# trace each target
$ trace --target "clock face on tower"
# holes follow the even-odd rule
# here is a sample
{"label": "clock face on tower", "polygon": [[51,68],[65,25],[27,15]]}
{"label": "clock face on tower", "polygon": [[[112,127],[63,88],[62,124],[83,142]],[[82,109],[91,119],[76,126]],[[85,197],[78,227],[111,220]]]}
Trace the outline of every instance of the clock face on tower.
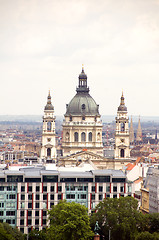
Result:
{"label": "clock face on tower", "polygon": [[123,144],[125,141],[125,139],[120,139],[120,140]]}

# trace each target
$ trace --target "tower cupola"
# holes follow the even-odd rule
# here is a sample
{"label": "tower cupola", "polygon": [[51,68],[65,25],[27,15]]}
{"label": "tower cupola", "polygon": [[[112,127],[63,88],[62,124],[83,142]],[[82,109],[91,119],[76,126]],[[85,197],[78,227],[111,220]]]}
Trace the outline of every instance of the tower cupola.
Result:
{"label": "tower cupola", "polygon": [[49,91],[47,99],[47,103],[44,109],[45,110],[54,110],[54,108],[51,102],[51,98],[50,91]]}
{"label": "tower cupola", "polygon": [[87,87],[87,76],[84,71],[84,67],[82,65],[82,71],[79,75],[79,82],[77,90],[76,88],[77,93],[80,92],[87,92],[88,94],[89,90],[89,87]]}
{"label": "tower cupola", "polygon": [[123,91],[122,93],[120,105],[118,108],[118,111],[127,111],[127,106],[126,108],[124,100]]}

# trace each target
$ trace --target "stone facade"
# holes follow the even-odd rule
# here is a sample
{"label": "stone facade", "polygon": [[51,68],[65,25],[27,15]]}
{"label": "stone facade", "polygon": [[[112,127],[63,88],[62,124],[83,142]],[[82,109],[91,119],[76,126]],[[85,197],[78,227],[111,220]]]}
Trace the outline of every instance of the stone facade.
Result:
{"label": "stone facade", "polygon": [[52,162],[55,161],[56,157],[56,153],[55,130],[55,120],[54,111],[54,107],[52,106],[50,93],[49,92],[47,103],[44,110],[43,123],[42,140],[41,154],[41,158],[45,160],[44,161],[48,162]]}
{"label": "stone facade", "polygon": [[116,120],[116,124],[115,139],[115,159],[118,159],[124,161],[127,159],[130,159],[130,149],[129,132],[129,119],[127,115],[127,109],[124,102],[124,98],[123,93],[121,97],[121,102],[119,107],[118,108]]}

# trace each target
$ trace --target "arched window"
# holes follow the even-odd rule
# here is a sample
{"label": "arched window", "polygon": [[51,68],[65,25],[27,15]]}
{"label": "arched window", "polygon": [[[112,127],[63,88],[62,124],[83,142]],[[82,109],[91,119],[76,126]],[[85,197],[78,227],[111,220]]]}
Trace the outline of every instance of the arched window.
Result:
{"label": "arched window", "polygon": [[124,148],[123,150],[122,148],[120,151],[120,157],[124,158],[125,152]]}
{"label": "arched window", "polygon": [[88,135],[89,142],[92,142],[92,132],[89,132],[89,137]]}
{"label": "arched window", "polygon": [[51,122],[47,122],[47,131],[51,131]]}
{"label": "arched window", "polygon": [[124,132],[125,130],[125,123],[122,122],[121,125],[121,131]]}
{"label": "arched window", "polygon": [[82,132],[81,135],[81,142],[85,142],[86,140],[86,136],[84,132]]}
{"label": "arched window", "polygon": [[69,132],[66,132],[65,138],[66,142],[69,142]]}
{"label": "arched window", "polygon": [[100,141],[100,132],[98,132],[97,137],[97,141]]}
{"label": "arched window", "polygon": [[51,148],[47,148],[47,157],[51,157]]}
{"label": "arched window", "polygon": [[74,141],[77,142],[78,142],[78,132],[75,132],[74,135]]}

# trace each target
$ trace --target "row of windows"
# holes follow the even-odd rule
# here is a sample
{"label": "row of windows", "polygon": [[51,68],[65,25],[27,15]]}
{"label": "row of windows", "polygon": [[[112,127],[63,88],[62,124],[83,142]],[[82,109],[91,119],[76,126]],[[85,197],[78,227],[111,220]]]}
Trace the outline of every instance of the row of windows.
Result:
{"label": "row of windows", "polygon": [[[25,213],[24,209],[23,211],[20,211],[20,216],[23,217],[24,217]],[[28,216],[31,217],[32,215],[32,210],[29,210],[28,212]],[[39,216],[40,215],[39,212],[40,210],[36,211],[35,212],[35,216]],[[47,211],[43,211],[43,216],[47,216]]]}
{"label": "row of windows", "polygon": [[[87,199],[87,195],[85,194],[77,194],[77,199]],[[75,199],[75,194],[66,194],[66,199]]]}
{"label": "row of windows", "polygon": [[[36,194],[35,197],[36,200],[40,200],[40,195],[38,194]],[[28,200],[32,200],[32,194],[28,194]],[[43,200],[47,200],[47,194],[43,194]],[[21,200],[25,200],[25,195],[23,194],[21,194]],[[51,201],[52,200],[54,200],[54,196],[52,193],[50,196]]]}
{"label": "row of windows", "polygon": [[[93,182],[93,178],[62,178],[61,177],[60,182]],[[58,182],[58,176],[56,175],[51,176],[51,175],[49,176],[43,176],[43,182]],[[110,182],[110,176],[95,176],[95,182]],[[23,176],[17,177],[19,176],[7,176],[7,180],[8,182],[8,177],[10,178],[9,182],[23,182]],[[41,182],[41,178],[25,178],[25,182]],[[112,182],[125,182],[126,179],[124,178],[112,178]],[[16,190],[16,186],[7,186],[7,191],[11,191]],[[4,191],[5,189],[5,187],[4,186],[0,186],[0,191]],[[40,186],[36,186],[36,191],[40,191]],[[48,191],[44,189],[48,188],[46,187],[48,186],[44,186],[43,189],[43,191]],[[31,191],[33,190],[29,190],[30,189],[32,188],[30,185],[28,189],[30,192]],[[22,187],[22,191],[25,191],[25,187]],[[21,180],[21,181],[19,180],[20,178]],[[52,191],[51,189],[50,191]]]}
{"label": "row of windows", "polygon": [[[33,209],[33,205],[32,202],[30,202],[27,204],[27,208],[29,209]],[[35,203],[35,208],[38,209],[40,208],[40,203],[38,202]],[[46,202],[43,202],[42,204],[42,208],[45,209],[47,208],[47,206]],[[21,209],[24,209],[25,207],[25,203],[23,203],[25,202],[21,203]],[[62,197],[60,194],[58,197],[58,200],[61,200],[62,198]],[[53,204],[54,206],[54,202],[50,202],[50,209]]]}
{"label": "row of windows", "polygon": [[[32,219],[28,219],[28,225],[32,225]],[[35,219],[35,225],[39,225],[39,219]],[[20,221],[20,225],[24,225],[24,219],[21,219]],[[43,225],[46,225],[47,221],[46,219],[43,219]]]}
{"label": "row of windows", "polygon": [[[25,186],[21,186],[21,192],[25,192],[26,189]],[[43,190],[42,188],[43,192],[47,192],[48,188],[47,190],[47,186],[43,186]],[[32,192],[32,186],[28,186],[28,192]],[[40,192],[40,186],[36,186],[36,192]],[[54,192],[54,186],[51,186],[50,188],[50,192]],[[62,191],[62,187],[60,186],[58,186],[58,192],[61,192]]]}

